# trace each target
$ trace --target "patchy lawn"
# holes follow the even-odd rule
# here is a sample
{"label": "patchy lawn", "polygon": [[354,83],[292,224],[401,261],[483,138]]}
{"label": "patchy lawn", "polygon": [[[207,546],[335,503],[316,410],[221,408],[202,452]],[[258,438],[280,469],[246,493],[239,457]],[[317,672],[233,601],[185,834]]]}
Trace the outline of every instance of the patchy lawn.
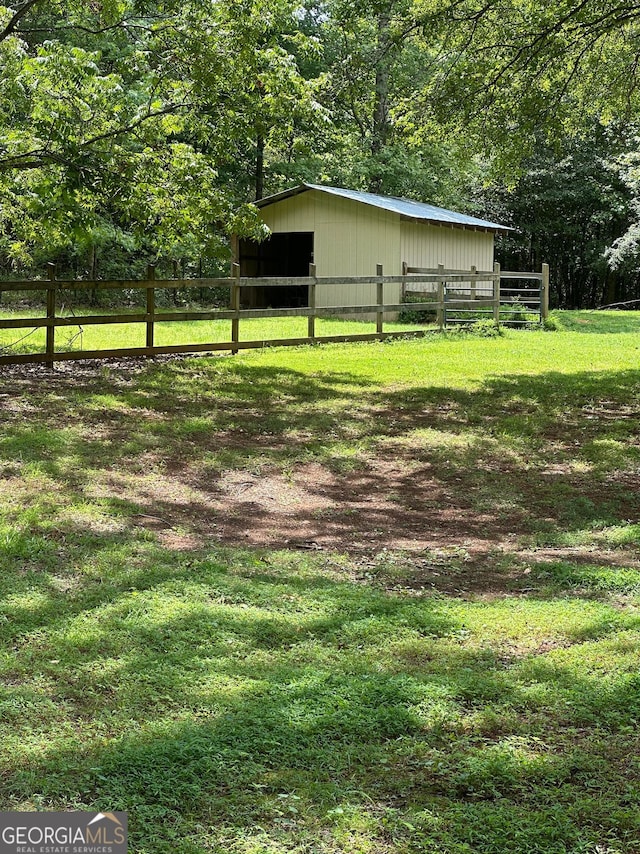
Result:
{"label": "patchy lawn", "polygon": [[119,809],[128,811],[132,852],[333,853],[634,854],[640,850],[640,675],[640,341],[627,312],[618,333],[615,318],[564,314],[562,333],[512,332],[494,340],[452,335],[426,340],[273,351],[223,357],[59,366],[52,375],[39,366],[5,371],[0,381],[0,673],[2,809]]}

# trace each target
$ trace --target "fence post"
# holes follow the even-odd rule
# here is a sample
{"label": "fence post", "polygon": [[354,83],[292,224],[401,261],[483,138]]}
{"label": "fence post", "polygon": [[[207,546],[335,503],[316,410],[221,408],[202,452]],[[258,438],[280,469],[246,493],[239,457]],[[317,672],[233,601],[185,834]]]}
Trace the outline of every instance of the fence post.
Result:
{"label": "fence post", "polygon": [[[476,300],[477,296],[477,281],[473,278],[470,283],[470,300]],[[473,264],[470,269],[471,276],[476,276],[477,272],[477,267]]]}
{"label": "fence post", "polygon": [[[173,279],[178,279],[178,263],[177,259],[172,259],[172,275]],[[177,298],[177,288],[173,288],[171,291],[171,295],[172,299],[174,305],[177,306],[178,303]]]}
{"label": "fence post", "polygon": [[56,311],[56,291],[55,287],[56,271],[56,264],[51,262],[47,264],[48,279],[50,283],[47,289],[47,298],[46,303],[47,315],[47,319],[50,323],[46,329],[46,353],[47,359],[45,364],[48,369],[53,369],[54,365],[55,339],[55,326],[54,326]]}
{"label": "fence post", "polygon": [[[444,278],[442,277],[437,281],[437,310],[436,308],[437,321],[439,328],[442,332],[446,322],[445,303],[445,293]],[[438,275],[443,276],[444,272],[444,264],[438,264]]]}
{"label": "fence post", "polygon": [[[146,329],[146,347],[151,350],[154,346],[154,328],[155,306],[155,288],[152,286],[146,288],[146,312],[147,316]],[[151,283],[155,281],[155,265],[150,264],[147,268],[147,282]]]}
{"label": "fence post", "polygon": [[384,296],[384,286],[382,281],[383,271],[383,265],[377,263],[376,268],[376,276],[381,279],[377,283],[377,306],[378,306],[376,314],[376,333],[381,336],[383,335],[383,316]]}
{"label": "fence post", "polygon": [[309,285],[308,290],[308,306],[312,313],[308,317],[308,337],[311,339],[315,339],[315,325],[316,317],[315,313],[316,307],[316,285],[317,269],[315,264],[311,263],[309,266],[309,276],[312,280]]}
{"label": "fence post", "polygon": [[406,297],[406,284],[407,286],[406,278],[408,274],[408,264],[405,260],[402,263],[402,276],[403,278],[401,286],[400,302],[404,304]]}
{"label": "fence post", "polygon": [[542,275],[541,286],[540,303],[541,321],[547,320],[549,313],[549,296],[550,274],[549,263],[542,263]]}
{"label": "fence post", "polygon": [[[239,321],[240,299],[240,288],[239,284],[240,266],[238,263],[232,263],[232,273],[233,283],[231,287],[231,308],[237,315],[231,320],[231,338],[233,343],[237,344],[239,341]],[[239,352],[237,347],[231,349],[231,353],[235,355]]]}
{"label": "fence post", "polygon": [[501,281],[500,272],[501,268],[499,263],[495,262],[493,269],[494,273],[493,280],[493,315],[496,326],[499,326],[500,322],[500,285]]}

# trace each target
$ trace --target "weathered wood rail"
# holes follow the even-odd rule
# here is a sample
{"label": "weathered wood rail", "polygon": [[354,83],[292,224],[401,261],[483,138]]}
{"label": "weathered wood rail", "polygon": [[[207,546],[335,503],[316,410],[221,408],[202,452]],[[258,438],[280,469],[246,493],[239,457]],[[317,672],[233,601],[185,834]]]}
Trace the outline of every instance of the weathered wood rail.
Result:
{"label": "weathered wood rail", "polygon": [[[473,323],[483,314],[499,324],[502,316],[507,314],[511,325],[525,325],[531,322],[528,318],[514,319],[513,314],[517,306],[527,314],[537,314],[541,323],[549,315],[549,264],[542,264],[541,272],[501,271],[500,264],[495,263],[492,271],[478,271],[474,266],[468,271],[446,269],[440,264],[436,270],[403,265],[404,282],[403,293],[424,293],[424,286],[416,289],[416,283],[437,282],[438,325]],[[535,289],[527,286],[506,287],[503,282],[517,280],[539,283]]]}
{"label": "weathered wood rail", "polygon": [[[46,313],[44,317],[0,318],[0,329],[46,329],[45,349],[43,353],[8,353],[0,346],[0,364],[42,363],[51,368],[56,361],[223,351],[304,344],[308,343],[366,341],[408,336],[420,337],[429,334],[430,330],[384,331],[384,314],[406,310],[435,312],[440,329],[445,326],[452,312],[469,314],[471,319],[484,311],[490,313],[496,323],[500,323],[501,301],[500,281],[510,278],[538,280],[541,284],[537,292],[529,291],[531,308],[536,307],[542,320],[548,313],[548,266],[544,265],[541,273],[501,272],[498,264],[493,271],[430,269],[413,268],[403,265],[403,276],[384,276],[380,264],[374,277],[317,277],[312,264],[309,277],[276,277],[260,278],[240,277],[238,265],[233,265],[232,277],[158,280],[153,267],[149,267],[146,280],[58,280],[55,275],[55,265],[49,264],[47,280],[0,281],[0,297],[3,292],[46,292]],[[55,332],[57,328],[108,324],[146,324],[146,342],[144,347],[91,350],[55,351]],[[58,295],[71,291],[146,290],[146,309],[143,313],[93,314],[69,317],[57,315]],[[160,322],[231,320],[230,341],[159,346],[155,344],[155,325]],[[156,311],[156,290],[224,287],[230,290],[230,308],[181,312]],[[240,341],[240,319],[245,318],[276,318],[281,317],[308,317],[307,337],[246,341]],[[308,286],[308,306],[293,308],[241,308],[242,288]],[[367,305],[317,306],[318,288],[335,284],[376,285],[376,302]],[[317,336],[315,319],[359,314],[376,315],[376,332],[345,335]],[[423,300],[409,303],[384,301],[384,284],[400,285],[403,293],[425,294]],[[460,285],[466,285],[470,295],[460,295]],[[491,286],[488,297],[481,286]],[[424,289],[435,284],[435,290]]]}

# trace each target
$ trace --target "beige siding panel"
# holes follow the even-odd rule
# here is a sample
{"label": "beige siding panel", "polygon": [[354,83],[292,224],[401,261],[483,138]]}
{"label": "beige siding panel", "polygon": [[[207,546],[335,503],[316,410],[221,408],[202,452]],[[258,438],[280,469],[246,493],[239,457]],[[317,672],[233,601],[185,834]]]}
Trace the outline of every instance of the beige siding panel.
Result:
{"label": "beige siding panel", "polygon": [[[404,221],[396,214],[357,202],[317,191],[310,190],[260,209],[263,219],[273,232],[314,232],[314,255],[318,276],[375,276],[376,264],[382,264],[384,275],[401,274],[403,260],[410,266],[432,268],[442,263],[446,268],[466,270],[475,265],[480,270],[491,270],[493,265],[494,234],[486,232]],[[318,306],[374,304],[376,300],[376,285],[334,285],[318,288],[317,301]],[[385,302],[399,302],[401,289],[399,285],[385,285]]]}
{"label": "beige siding panel", "polygon": [[441,263],[448,269],[469,270],[473,265],[479,270],[491,271],[493,267],[494,249],[494,233],[403,221],[401,225],[401,248],[402,260],[412,267],[435,268]]}
{"label": "beige siding panel", "polygon": [[[375,276],[377,264],[382,264],[384,275],[397,275],[401,274],[400,219],[398,215],[356,202],[312,190],[280,201],[261,209],[262,218],[273,232],[314,231],[314,258],[318,276]],[[332,285],[318,288],[317,306],[363,305],[376,303],[376,285]],[[386,285],[384,296],[386,302],[398,302],[400,298],[400,285]]]}
{"label": "beige siding panel", "polygon": [[[375,276],[377,264],[382,264],[384,274],[391,275],[401,273],[400,242],[400,220],[398,215],[356,202],[336,197],[324,196],[323,203],[318,205],[318,227],[316,245],[316,262],[319,275]],[[337,285],[318,289],[318,305],[325,306],[351,304],[355,305],[374,304],[376,300],[376,285]],[[385,301],[394,302],[399,300],[400,286],[386,285],[385,290]]]}
{"label": "beige siding panel", "polygon": [[480,231],[464,228],[457,228],[402,221],[401,226],[401,247],[402,259],[411,267],[423,267],[434,268],[441,264],[451,270],[469,270],[473,265],[479,270],[493,270],[493,236],[491,232]]}
{"label": "beige siding panel", "polygon": [[493,263],[493,234],[489,232],[475,231],[470,229],[452,228],[403,221],[401,225],[402,238],[401,243],[402,260],[407,262],[410,266],[434,268],[439,264],[451,269],[469,269],[472,264],[479,269],[491,270]]}
{"label": "beige siding panel", "polygon": [[293,231],[306,232],[311,232],[315,230],[315,207],[307,192],[281,201],[260,210],[262,218],[273,232],[289,232]]}

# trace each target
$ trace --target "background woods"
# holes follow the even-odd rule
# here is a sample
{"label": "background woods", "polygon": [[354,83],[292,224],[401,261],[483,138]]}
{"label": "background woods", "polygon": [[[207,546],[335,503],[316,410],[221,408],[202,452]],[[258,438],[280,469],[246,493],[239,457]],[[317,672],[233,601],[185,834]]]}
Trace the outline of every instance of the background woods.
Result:
{"label": "background woods", "polygon": [[70,276],[139,276],[151,261],[180,266],[180,271],[216,275],[227,269],[229,233],[258,238],[263,230],[251,201],[305,179],[423,200],[514,224],[519,231],[499,248],[499,260],[509,265],[552,263],[553,303],[567,307],[591,306],[640,297],[637,284],[640,195],[638,175],[636,11],[618,2],[463,2],[451,0],[306,0],[246,0],[225,4],[189,0],[184,2],[29,0],[0,8],[0,259],[3,275],[31,275],[52,259]]}

